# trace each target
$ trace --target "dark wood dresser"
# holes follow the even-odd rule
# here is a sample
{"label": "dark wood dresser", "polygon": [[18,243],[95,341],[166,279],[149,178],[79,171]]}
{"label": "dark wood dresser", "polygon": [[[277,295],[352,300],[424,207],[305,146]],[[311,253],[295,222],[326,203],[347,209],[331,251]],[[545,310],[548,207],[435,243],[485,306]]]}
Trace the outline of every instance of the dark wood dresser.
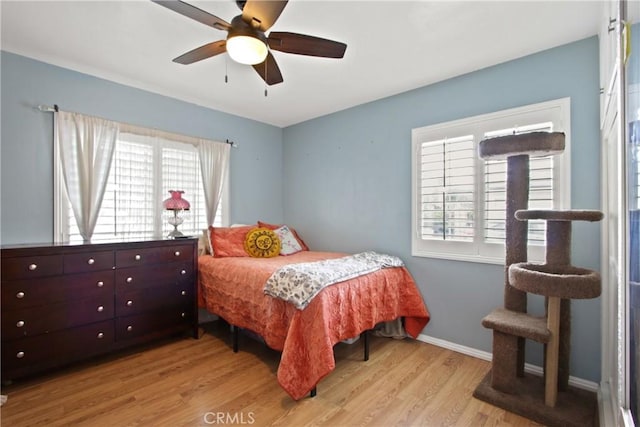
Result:
{"label": "dark wood dresser", "polygon": [[2,381],[7,381],[117,350],[187,331],[197,338],[197,239],[178,239],[120,243],[72,245],[32,245],[1,247],[1,369]]}

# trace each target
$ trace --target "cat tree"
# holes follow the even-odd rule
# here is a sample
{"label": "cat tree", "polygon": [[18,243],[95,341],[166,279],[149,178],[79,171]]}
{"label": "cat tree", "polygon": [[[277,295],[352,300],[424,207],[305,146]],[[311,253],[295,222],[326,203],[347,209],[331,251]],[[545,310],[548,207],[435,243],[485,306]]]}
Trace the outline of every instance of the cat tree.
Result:
{"label": "cat tree", "polygon": [[[475,397],[550,426],[592,426],[596,421],[596,394],[569,387],[571,299],[597,298],[601,291],[601,281],[598,272],[572,266],[570,256],[572,221],[601,221],[602,213],[598,211],[573,210],[569,211],[545,210],[527,210],[529,194],[529,157],[537,155],[554,155],[564,151],[564,133],[534,132],[520,135],[512,135],[483,140],[479,146],[479,156],[484,159],[507,159],[506,214],[506,243],[504,307],[494,310],[482,320],[482,326],[493,330],[493,350],[492,369],[473,393]],[[545,264],[527,263],[527,220],[543,219],[547,222]],[[525,347],[526,338],[545,345],[544,378],[524,373]],[[538,317],[527,313],[527,293],[545,296],[546,316]]]}

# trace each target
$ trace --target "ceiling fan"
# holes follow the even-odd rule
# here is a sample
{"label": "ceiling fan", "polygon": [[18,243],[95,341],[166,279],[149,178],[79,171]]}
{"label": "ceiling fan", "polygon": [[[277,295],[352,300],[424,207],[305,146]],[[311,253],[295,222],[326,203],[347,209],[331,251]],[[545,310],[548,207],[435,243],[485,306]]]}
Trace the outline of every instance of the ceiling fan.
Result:
{"label": "ceiling fan", "polygon": [[228,33],[226,40],[219,40],[201,46],[173,59],[175,63],[190,64],[226,52],[235,62],[251,65],[265,82],[269,85],[277,84],[283,82],[282,74],[270,50],[302,55],[331,58],[343,58],[347,44],[312,36],[288,32],[271,32],[268,36],[264,33],[273,26],[287,4],[287,0],[277,1],[249,0],[235,0],[242,13],[234,17],[230,23],[201,9],[182,1],[168,1],[152,0],[153,2],[206,25]]}

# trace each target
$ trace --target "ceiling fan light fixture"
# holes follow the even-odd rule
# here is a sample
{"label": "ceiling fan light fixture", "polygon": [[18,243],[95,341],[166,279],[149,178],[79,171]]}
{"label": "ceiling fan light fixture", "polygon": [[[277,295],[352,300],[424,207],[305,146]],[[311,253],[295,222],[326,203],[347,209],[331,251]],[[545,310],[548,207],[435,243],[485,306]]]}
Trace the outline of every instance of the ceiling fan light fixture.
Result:
{"label": "ceiling fan light fixture", "polygon": [[226,49],[231,58],[235,61],[242,64],[253,65],[262,63],[266,58],[268,53],[268,49],[265,43],[256,37],[245,35],[236,35],[238,36],[229,37],[226,42]]}

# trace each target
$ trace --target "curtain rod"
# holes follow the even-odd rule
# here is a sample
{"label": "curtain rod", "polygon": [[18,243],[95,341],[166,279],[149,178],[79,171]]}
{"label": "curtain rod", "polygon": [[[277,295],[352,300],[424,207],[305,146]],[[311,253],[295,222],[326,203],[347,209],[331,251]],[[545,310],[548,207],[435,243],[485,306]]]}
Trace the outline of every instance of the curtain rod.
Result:
{"label": "curtain rod", "polygon": [[39,105],[38,104],[37,109],[43,112],[58,112],[59,110],[59,108],[57,104],[54,104],[54,106]]}
{"label": "curtain rod", "polygon": [[[59,112],[59,108],[57,104],[52,105],[54,106],[49,106],[40,104],[36,107],[39,111],[46,112]],[[226,139],[224,142],[227,144],[231,145],[232,148],[239,148],[239,145],[233,141]]]}

